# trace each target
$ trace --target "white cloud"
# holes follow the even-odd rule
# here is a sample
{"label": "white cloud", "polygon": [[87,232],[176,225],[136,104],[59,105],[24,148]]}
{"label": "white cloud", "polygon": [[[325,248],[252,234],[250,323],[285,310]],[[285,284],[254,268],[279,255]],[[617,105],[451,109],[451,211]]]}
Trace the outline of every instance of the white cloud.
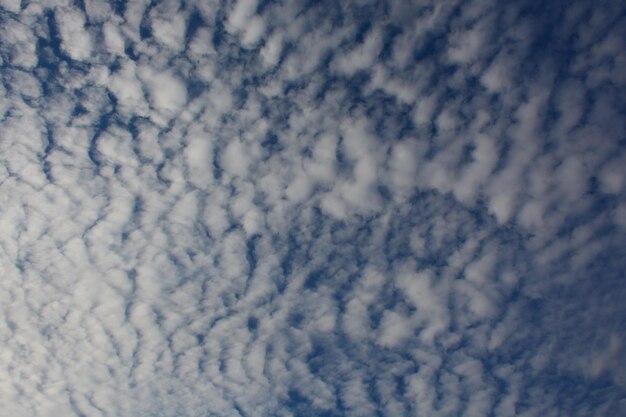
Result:
{"label": "white cloud", "polygon": [[119,71],[113,74],[109,79],[109,88],[116,96],[121,106],[121,111],[128,115],[133,114],[139,114],[143,115],[147,114],[147,106],[145,100],[144,87],[137,77],[136,66],[134,62],[130,61],[125,61]]}
{"label": "white cloud", "polygon": [[255,14],[257,6],[256,0],[240,0],[235,2],[235,5],[228,17],[228,23],[235,28],[240,30],[244,29],[246,23],[247,23],[251,16]]}
{"label": "white cloud", "polygon": [[1,0],[0,4],[3,8],[9,11],[14,13],[18,13],[20,11],[21,1],[22,0]]}
{"label": "white cloud", "polygon": [[72,9],[57,9],[55,15],[59,31],[62,41],[62,47],[71,58],[77,60],[84,60],[90,58],[92,51],[92,42],[90,33],[85,28],[85,19],[82,12]]}
{"label": "white cloud", "polygon": [[117,25],[111,22],[106,22],[103,26],[104,40],[105,44],[109,51],[116,54],[123,55],[125,50],[125,42],[123,37],[118,30]]}
{"label": "white cloud", "polygon": [[498,157],[498,150],[492,138],[480,134],[476,139],[476,146],[472,153],[473,161],[464,168],[458,179],[453,186],[453,193],[458,200],[469,204],[474,204],[482,187],[487,182],[497,163]]}
{"label": "white cloud", "polygon": [[618,10],[602,4],[587,11],[579,1],[560,9],[522,4],[503,9],[497,2],[370,4],[299,3],[141,1],[110,3],[85,0],[84,9],[58,0],[15,4],[4,0],[0,36],[0,267],[4,274],[0,284],[0,408],[15,416],[219,415],[224,416],[364,415],[493,416],[522,415],[618,415],[624,391],[623,258],[620,244],[626,231],[626,208],[623,154],[623,42]]}
{"label": "white cloud", "polygon": [[103,22],[107,20],[113,12],[109,4],[105,2],[103,2],[96,0],[87,0],[84,2],[85,8],[85,13],[89,20],[93,22]]}
{"label": "white cloud", "polygon": [[258,5],[256,0],[238,0],[228,16],[227,24],[226,28],[232,33],[241,33],[241,42],[243,47],[254,47],[260,40],[265,31],[265,23],[262,17],[258,16],[256,12]]}
{"label": "white cloud", "polygon": [[378,58],[380,52],[382,40],[382,34],[377,30],[372,30],[367,36],[361,45],[359,45],[345,54],[341,54],[336,61],[336,66],[339,71],[350,75],[360,70],[368,70]]}
{"label": "white cloud", "polygon": [[145,82],[153,105],[159,111],[167,115],[174,115],[180,112],[187,102],[187,89],[183,81],[174,75],[169,73],[154,73],[151,68],[145,67],[141,67],[138,71],[140,78]]}
{"label": "white cloud", "polygon": [[603,191],[612,194],[618,195],[622,193],[626,184],[626,171],[624,168],[625,165],[621,158],[612,161],[608,164],[605,165],[600,173],[600,183]]}
{"label": "white cloud", "polygon": [[177,14],[171,18],[171,16],[166,19],[152,19],[152,30],[156,39],[175,52],[181,52],[184,46],[186,23],[185,15],[180,14]]}
{"label": "white cloud", "polygon": [[283,49],[283,41],[281,33],[275,33],[267,39],[260,53],[262,58],[265,65],[271,67],[275,66],[278,62],[281,53]]}
{"label": "white cloud", "polygon": [[37,64],[38,60],[36,49],[36,40],[35,35],[27,25],[12,19],[6,19],[3,24],[3,27],[0,31],[0,36],[6,48],[10,51],[8,55],[10,64],[27,69],[31,69]]}
{"label": "white cloud", "polygon": [[261,39],[265,31],[265,24],[262,18],[258,16],[252,17],[247,24],[242,37],[242,43],[244,46],[251,47],[255,46]]}

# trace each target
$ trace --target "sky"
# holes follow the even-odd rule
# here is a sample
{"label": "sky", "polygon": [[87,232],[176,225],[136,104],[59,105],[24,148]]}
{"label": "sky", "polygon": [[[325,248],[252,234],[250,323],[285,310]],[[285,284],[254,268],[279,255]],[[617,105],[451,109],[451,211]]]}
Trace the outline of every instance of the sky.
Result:
{"label": "sky", "polygon": [[618,417],[626,415],[626,5],[623,1],[370,0],[0,0],[0,414],[13,417]]}

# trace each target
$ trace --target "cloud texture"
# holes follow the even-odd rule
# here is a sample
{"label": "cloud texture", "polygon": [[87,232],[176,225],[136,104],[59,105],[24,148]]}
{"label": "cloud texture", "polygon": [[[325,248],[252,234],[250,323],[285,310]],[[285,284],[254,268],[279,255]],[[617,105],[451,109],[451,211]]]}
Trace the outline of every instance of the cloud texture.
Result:
{"label": "cloud texture", "polygon": [[0,0],[0,409],[9,416],[146,417],[428,416],[433,417],[623,416],[626,409],[626,254],[626,5],[618,1],[533,2],[463,1],[196,1]]}

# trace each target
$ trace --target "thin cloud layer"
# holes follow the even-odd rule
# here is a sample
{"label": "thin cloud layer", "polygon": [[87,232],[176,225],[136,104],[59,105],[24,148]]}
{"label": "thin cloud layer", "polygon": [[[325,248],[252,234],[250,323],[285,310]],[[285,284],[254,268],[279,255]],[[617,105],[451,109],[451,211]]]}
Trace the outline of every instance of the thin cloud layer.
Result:
{"label": "thin cloud layer", "polygon": [[0,378],[0,409],[10,416],[233,416],[619,416],[626,407],[626,287],[624,283],[626,227],[626,7],[617,1],[595,2],[402,2],[114,1],[0,1]]}

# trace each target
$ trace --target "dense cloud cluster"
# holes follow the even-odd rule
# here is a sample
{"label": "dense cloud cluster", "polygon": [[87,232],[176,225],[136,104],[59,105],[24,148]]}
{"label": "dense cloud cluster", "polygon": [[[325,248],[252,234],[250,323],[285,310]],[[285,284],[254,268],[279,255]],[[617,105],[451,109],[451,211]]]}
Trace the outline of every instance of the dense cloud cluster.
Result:
{"label": "dense cloud cluster", "polygon": [[147,417],[427,416],[432,417],[620,416],[626,409],[626,255],[626,5],[619,1],[340,1],[0,0],[0,410],[8,416]]}

